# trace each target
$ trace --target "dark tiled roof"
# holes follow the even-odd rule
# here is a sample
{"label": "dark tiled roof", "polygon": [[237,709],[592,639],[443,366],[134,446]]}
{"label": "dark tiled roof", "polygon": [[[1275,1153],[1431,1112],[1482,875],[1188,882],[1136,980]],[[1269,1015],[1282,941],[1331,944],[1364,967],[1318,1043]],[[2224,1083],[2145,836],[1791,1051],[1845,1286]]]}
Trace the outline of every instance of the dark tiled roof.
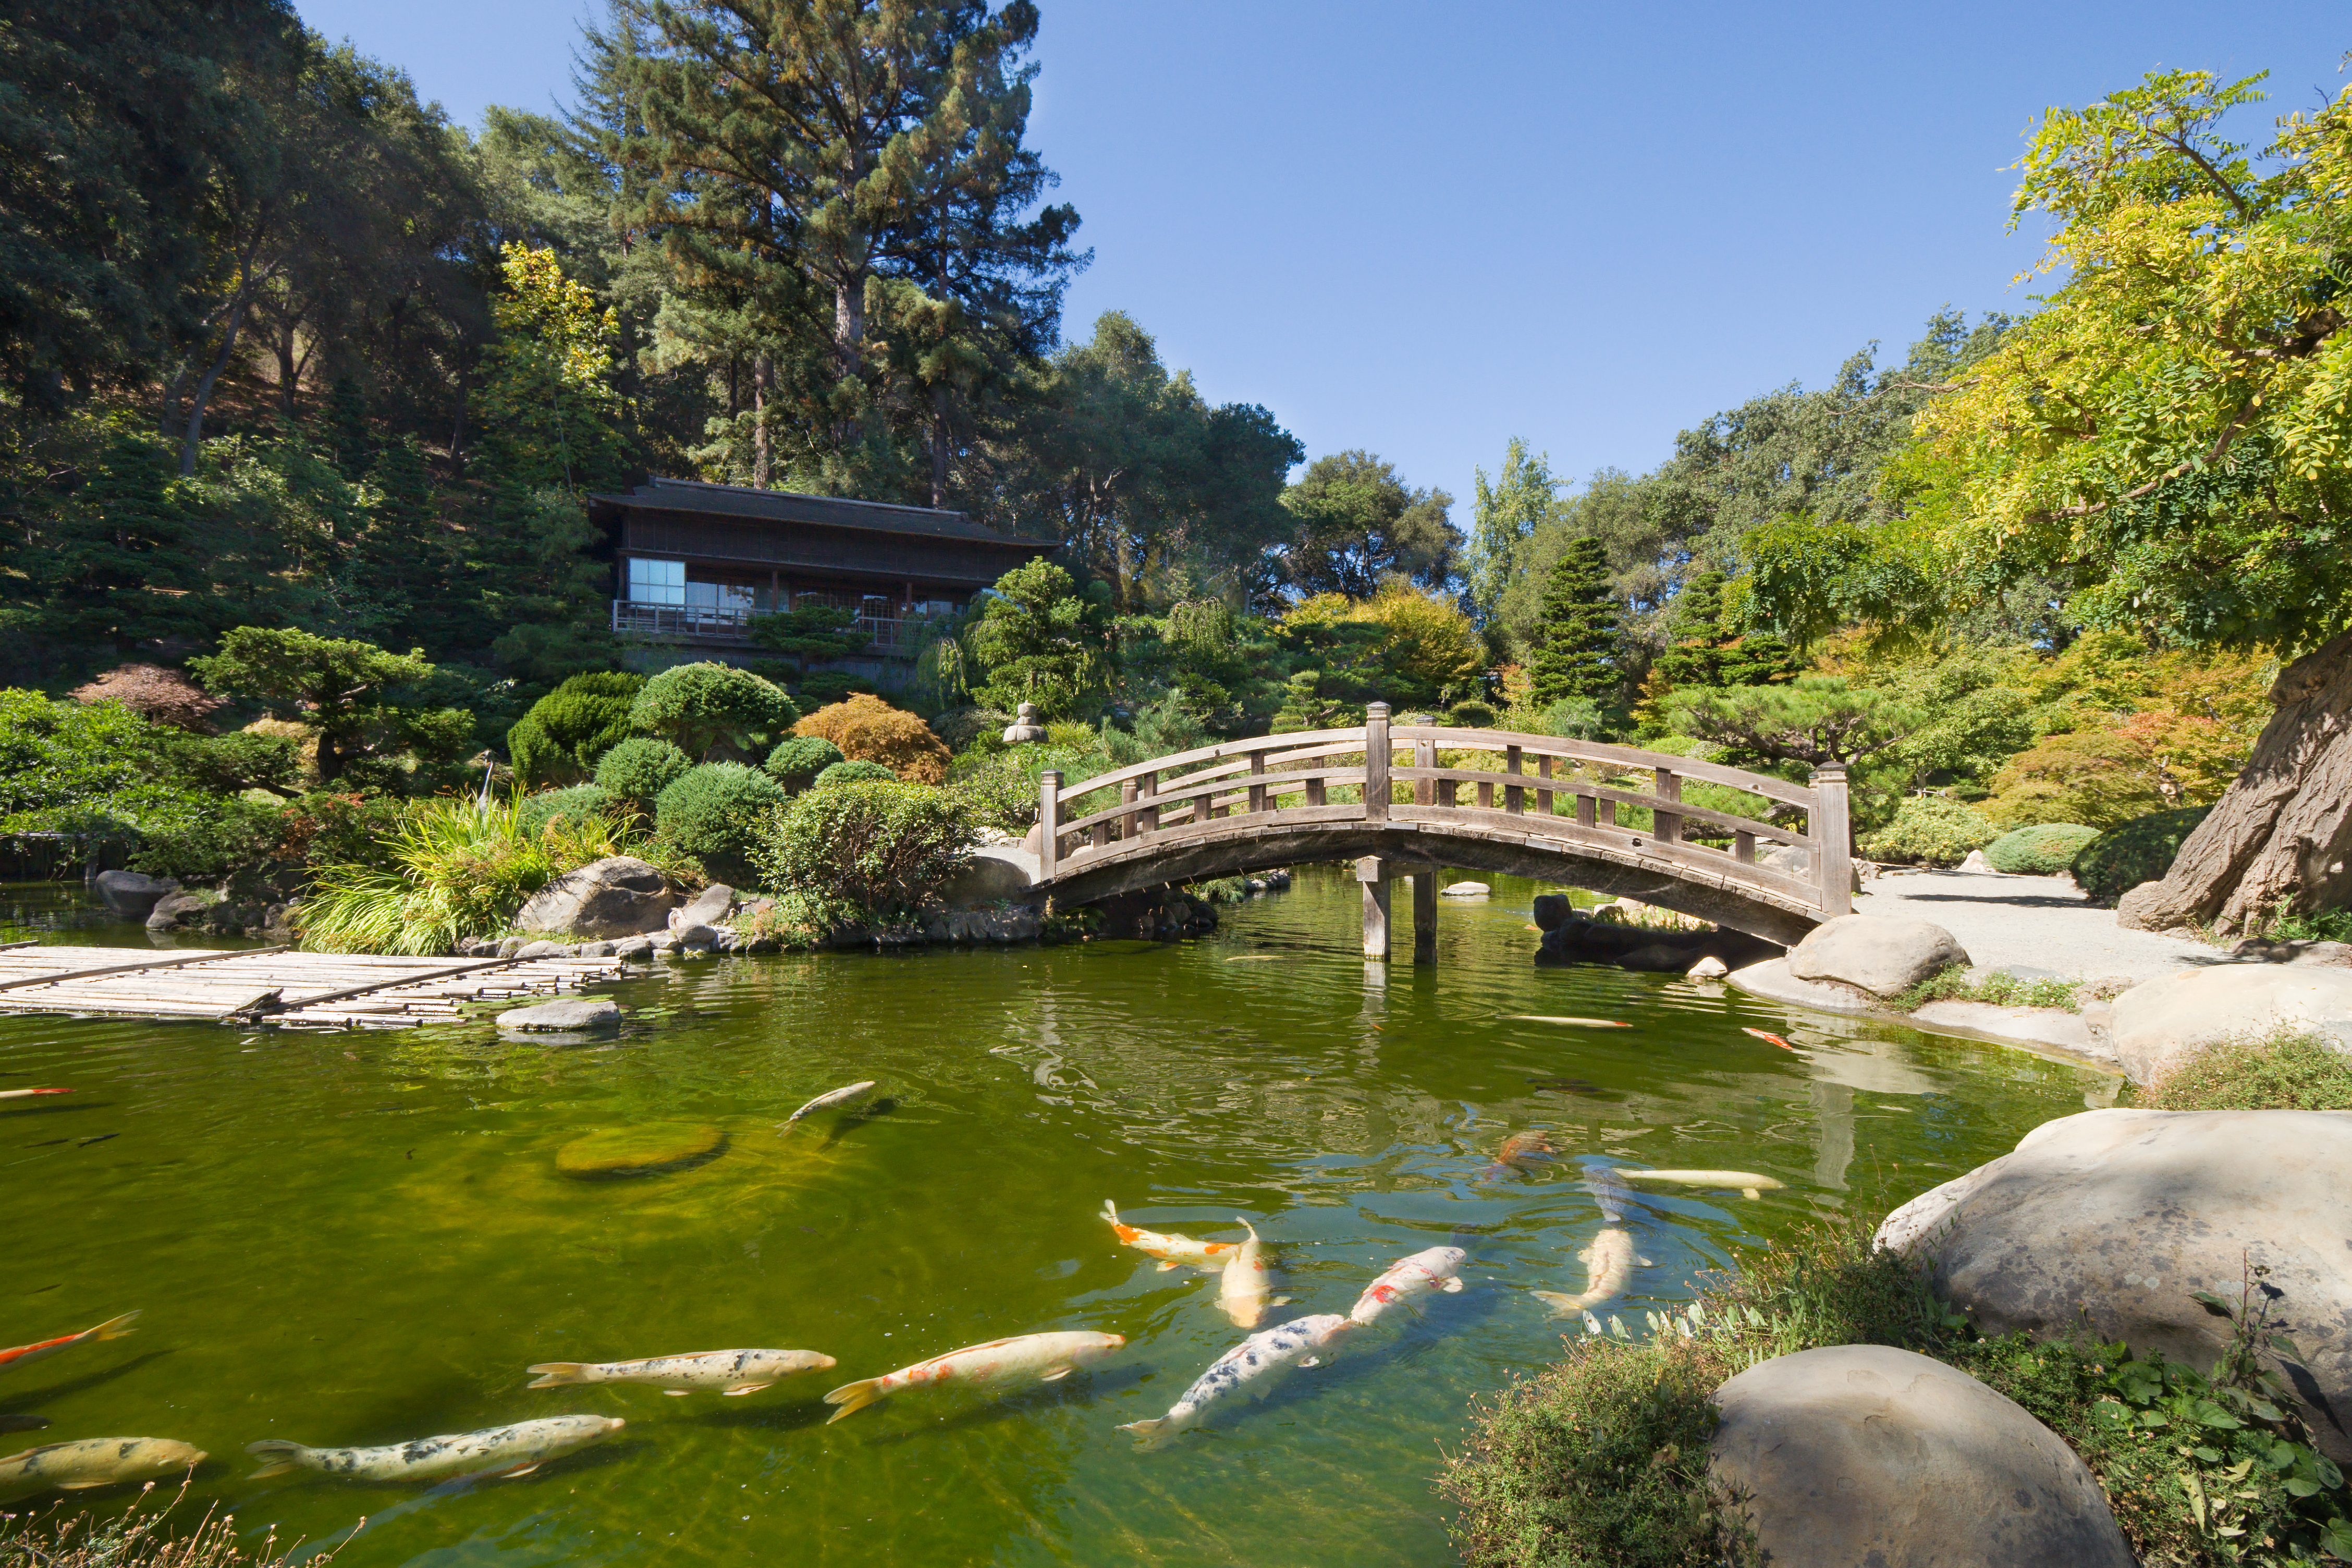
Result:
{"label": "dark tiled roof", "polygon": [[1055,541],[1009,536],[974,522],[962,512],[691,481],[656,477],[625,493],[591,496],[592,505],[631,510],[721,516],[753,521],[772,521],[1045,549],[1057,548]]}

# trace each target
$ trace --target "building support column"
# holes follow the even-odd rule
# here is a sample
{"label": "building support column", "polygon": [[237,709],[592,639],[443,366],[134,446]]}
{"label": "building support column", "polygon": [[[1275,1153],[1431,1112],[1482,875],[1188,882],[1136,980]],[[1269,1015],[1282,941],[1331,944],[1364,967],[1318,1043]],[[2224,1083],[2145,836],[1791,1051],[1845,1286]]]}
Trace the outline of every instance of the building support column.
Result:
{"label": "building support column", "polygon": [[1438,868],[1425,865],[1413,872],[1413,925],[1414,945],[1413,963],[1417,965],[1434,965],[1436,959],[1437,912],[1439,903]]}
{"label": "building support column", "polygon": [[1357,860],[1357,877],[1362,887],[1362,954],[1368,961],[1387,962],[1391,955],[1391,870],[1388,862],[1373,856]]}

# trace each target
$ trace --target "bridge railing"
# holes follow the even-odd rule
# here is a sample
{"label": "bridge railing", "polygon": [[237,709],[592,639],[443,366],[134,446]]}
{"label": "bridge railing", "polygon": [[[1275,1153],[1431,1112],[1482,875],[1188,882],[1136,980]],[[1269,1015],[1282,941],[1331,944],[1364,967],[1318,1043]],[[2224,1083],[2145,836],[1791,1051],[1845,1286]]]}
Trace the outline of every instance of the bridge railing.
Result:
{"label": "bridge railing", "polygon": [[[1847,784],[1843,767],[1819,768],[1805,784],[1698,760],[1598,742],[1478,728],[1391,724],[1386,704],[1373,703],[1363,726],[1257,737],[1173,754],[1066,784],[1057,772],[1044,774],[1040,794],[1040,871],[1048,879],[1139,848],[1171,848],[1255,825],[1370,822],[1526,833],[1632,856],[1804,901],[1828,919],[1852,910]],[[1723,785],[1792,809],[1802,823],[1766,820],[1684,799],[1690,782]],[[1810,860],[1803,876],[1767,867],[1758,860],[1758,843],[1804,848]],[[1500,768],[1442,765],[1448,752],[1499,754]],[[1113,789],[1118,801],[1085,811],[1087,799]],[[1647,811],[1648,826],[1620,811]]]}

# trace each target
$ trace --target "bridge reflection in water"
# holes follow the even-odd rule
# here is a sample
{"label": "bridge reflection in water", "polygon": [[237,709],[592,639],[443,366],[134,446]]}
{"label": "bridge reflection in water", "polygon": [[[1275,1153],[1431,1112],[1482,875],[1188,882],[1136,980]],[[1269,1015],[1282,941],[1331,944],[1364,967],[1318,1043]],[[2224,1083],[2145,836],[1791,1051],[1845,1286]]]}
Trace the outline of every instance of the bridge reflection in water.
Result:
{"label": "bridge reflection in water", "polygon": [[[1071,784],[1051,771],[1041,778],[1038,889],[1066,907],[1158,885],[1307,862],[1354,860],[1362,888],[1365,956],[1389,957],[1391,881],[1400,875],[1413,879],[1415,962],[1433,962],[1438,870],[1461,867],[1560,883],[1635,899],[1787,944],[1824,921],[1851,912],[1850,827],[1845,769],[1816,768],[1805,784],[1679,756],[1559,737],[1438,725],[1391,724],[1388,704],[1373,702],[1361,727],[1265,736],[1173,754]],[[1719,785],[1764,798],[1772,822],[1685,800],[1688,782]],[[1806,850],[1803,871],[1759,863],[1758,843]],[[1441,765],[1443,753],[1500,753],[1501,769]]]}

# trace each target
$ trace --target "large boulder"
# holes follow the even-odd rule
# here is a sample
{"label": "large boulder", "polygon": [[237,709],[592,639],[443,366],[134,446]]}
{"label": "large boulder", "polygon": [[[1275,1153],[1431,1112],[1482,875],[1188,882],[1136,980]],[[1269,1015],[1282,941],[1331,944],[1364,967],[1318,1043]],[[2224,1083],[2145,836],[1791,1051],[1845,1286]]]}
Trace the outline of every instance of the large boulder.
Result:
{"label": "large boulder", "polygon": [[2218,1040],[2287,1027],[2308,1030],[2326,1037],[2337,1050],[2352,1053],[2352,972],[2324,966],[2262,962],[2189,969],[2130,988],[2114,999],[2107,1026],[2113,1048],[2125,1073],[2136,1082],[2146,1083],[2176,1058]]}
{"label": "large boulder", "polygon": [[152,878],[141,873],[125,870],[110,870],[100,872],[94,881],[95,889],[110,913],[119,918],[144,920],[151,914],[156,902],[165,896],[181,891],[181,883],[174,878]]}
{"label": "large boulder", "polygon": [[2293,1338],[2306,1360],[2287,1369],[2318,1446],[2338,1463],[2352,1462],[2352,1113],[2284,1110],[2177,1112],[2108,1108],[2059,1119],[2030,1131],[2014,1152],[1927,1192],[1889,1215],[1877,1234],[1882,1247],[1918,1250],[1933,1261],[1938,1290],[1990,1334],[2022,1330],[2044,1338],[2066,1338],[2087,1323],[2099,1337],[2209,1368],[2231,1338],[2231,1322],[2195,1300],[2194,1291],[2240,1300],[2250,1267],[2267,1268],[2258,1289],[2271,1300],[2271,1325]]}
{"label": "large boulder", "polygon": [[162,895],[152,905],[145,922],[148,929],[157,931],[174,931],[184,926],[205,923],[212,910],[223,901],[217,897],[198,893],[174,892]]}
{"label": "large boulder", "polygon": [[668,911],[667,925],[673,931],[680,931],[694,926],[716,926],[725,920],[733,909],[737,896],[733,888],[722,883],[713,883],[683,907]]}
{"label": "large boulder", "polygon": [[518,931],[590,940],[618,938],[661,928],[677,900],[661,870],[639,858],[623,856],[597,860],[554,879],[531,897],[515,919]]}
{"label": "large boulder", "polygon": [[2136,1562],[2094,1477],[2063,1441],[2019,1405],[1957,1369],[1911,1352],[1880,1345],[1849,1345],[1804,1351],[1762,1363],[1726,1382],[1713,1396],[1722,1418],[1710,1444],[1710,1471],[1738,1496],[1768,1560],[1815,1568],[1878,1568],[1933,1564],[1941,1568],[2014,1568],[2025,1564],[2065,1564],[2069,1568],[2130,1568]]}
{"label": "large boulder", "polygon": [[982,847],[973,853],[966,864],[937,887],[938,895],[951,909],[974,909],[1006,901],[1022,901],[1029,899],[1040,867],[1036,857],[1019,847],[1003,846]]}
{"label": "large boulder", "polygon": [[1799,979],[1845,984],[1881,997],[1893,996],[1952,965],[1970,963],[1969,957],[1948,931],[1925,921],[1858,914],[1840,917],[1813,929],[1789,954],[1789,972]]}
{"label": "large boulder", "polygon": [[[1811,856],[1808,849],[1795,846],[1780,846],[1759,858],[1758,865],[1801,880],[1811,881],[1813,878]],[[1851,891],[1861,892],[1864,879],[1864,862],[1850,858]]]}

